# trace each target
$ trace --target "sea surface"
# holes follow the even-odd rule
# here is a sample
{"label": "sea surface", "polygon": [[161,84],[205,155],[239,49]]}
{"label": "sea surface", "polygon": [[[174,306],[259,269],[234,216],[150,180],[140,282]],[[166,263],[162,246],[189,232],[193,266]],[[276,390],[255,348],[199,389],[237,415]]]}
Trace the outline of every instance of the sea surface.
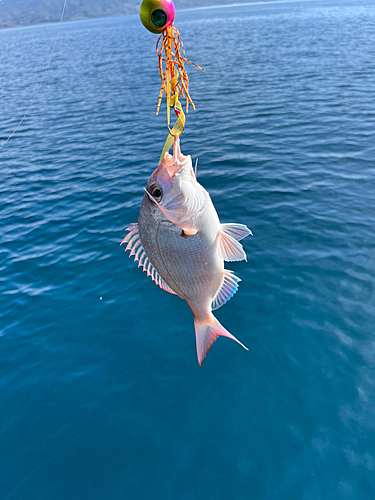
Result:
{"label": "sea surface", "polygon": [[[161,115],[154,116],[160,86],[154,36],[145,30],[136,16],[63,24],[49,71],[32,110],[14,137],[0,152],[0,500],[372,500],[375,496],[375,10],[374,1],[336,1],[275,2],[178,12],[176,20],[189,58],[205,68],[205,74],[188,67],[195,110],[189,113],[181,150],[198,160],[198,179],[209,192],[222,221],[245,223],[255,234],[243,241],[249,261],[227,264],[242,280],[238,294],[215,314],[222,324],[249,348],[249,353],[228,339],[219,338],[200,370],[196,359],[193,316],[186,303],[156,287],[119,246],[128,225],[137,221],[144,186],[156,165],[167,134],[164,100]],[[0,139],[5,140],[23,116],[42,78],[58,25],[0,31]]]}

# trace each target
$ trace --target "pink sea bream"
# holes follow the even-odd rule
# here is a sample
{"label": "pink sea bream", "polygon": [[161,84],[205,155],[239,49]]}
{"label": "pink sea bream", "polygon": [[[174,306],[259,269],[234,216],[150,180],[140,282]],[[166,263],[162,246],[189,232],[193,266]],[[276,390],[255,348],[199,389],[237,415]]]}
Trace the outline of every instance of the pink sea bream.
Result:
{"label": "pink sea bream", "polygon": [[163,160],[150,177],[142,203],[138,222],[127,228],[128,233],[122,242],[127,244],[126,248],[151,279],[163,289],[186,300],[194,315],[194,319],[198,362],[201,367],[204,359],[218,336],[230,337],[246,349],[243,344],[224,328],[211,312],[222,306],[236,293],[240,279],[229,270],[224,268],[224,261],[237,261],[246,260],[246,255],[240,241],[252,233],[245,225],[233,223],[221,224],[208,192],[197,182],[196,173],[193,169],[191,157],[181,155],[179,139],[175,137],[172,156],[167,152]]}

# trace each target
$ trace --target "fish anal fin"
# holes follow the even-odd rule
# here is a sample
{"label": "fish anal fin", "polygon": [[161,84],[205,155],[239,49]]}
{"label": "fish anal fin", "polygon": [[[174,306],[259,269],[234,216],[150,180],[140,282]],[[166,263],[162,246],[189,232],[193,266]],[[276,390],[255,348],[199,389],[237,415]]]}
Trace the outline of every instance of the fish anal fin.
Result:
{"label": "fish anal fin", "polygon": [[223,336],[231,339],[238,343],[246,350],[249,350],[244,345],[222,326],[216,318],[210,313],[205,321],[200,321],[195,318],[195,324],[196,342],[198,362],[201,368],[205,358],[218,336]]}
{"label": "fish anal fin", "polygon": [[212,310],[216,310],[222,306],[231,299],[238,289],[239,283],[241,279],[234,275],[232,271],[228,270],[223,270],[223,281],[221,286],[215,297],[212,300]]}
{"label": "fish anal fin", "polygon": [[172,294],[176,294],[159,275],[156,270],[152,264],[149,260],[141,242],[138,231],[138,224],[134,222],[131,226],[126,229],[129,233],[123,240],[121,244],[127,243],[126,251],[130,251],[130,257],[134,256],[135,262],[139,261],[138,267],[142,267],[143,271],[147,271],[147,276],[150,276],[153,281],[162,289]]}
{"label": "fish anal fin", "polygon": [[218,237],[219,241],[218,249],[219,257],[225,261],[231,262],[232,261],[237,261],[246,260],[246,254],[243,249],[242,245],[234,238],[228,233],[224,230],[220,229],[218,233]]}
{"label": "fish anal fin", "polygon": [[248,236],[249,235],[253,235],[252,231],[245,225],[241,224],[233,223],[223,223],[225,224],[221,224],[221,229],[224,233],[228,234],[233,238],[239,241]]}

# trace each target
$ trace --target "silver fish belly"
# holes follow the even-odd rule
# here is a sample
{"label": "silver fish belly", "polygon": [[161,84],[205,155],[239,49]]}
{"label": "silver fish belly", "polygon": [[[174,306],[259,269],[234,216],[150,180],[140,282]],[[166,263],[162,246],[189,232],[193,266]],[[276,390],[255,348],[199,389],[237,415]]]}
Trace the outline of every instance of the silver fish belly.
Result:
{"label": "silver fish belly", "polygon": [[167,155],[160,166],[156,169],[150,179],[143,199],[138,222],[128,228],[129,233],[121,243],[127,243],[126,250],[130,250],[130,254],[161,288],[186,300],[194,315],[198,363],[202,366],[204,359],[218,336],[227,336],[248,349],[223,327],[212,314],[212,310],[222,306],[234,295],[238,288],[239,279],[231,271],[224,269],[224,261],[243,260],[246,256],[239,240],[252,233],[246,226],[239,224],[221,224],[209,195],[197,181],[191,165],[191,158],[182,156],[178,143],[175,139],[174,156]]}

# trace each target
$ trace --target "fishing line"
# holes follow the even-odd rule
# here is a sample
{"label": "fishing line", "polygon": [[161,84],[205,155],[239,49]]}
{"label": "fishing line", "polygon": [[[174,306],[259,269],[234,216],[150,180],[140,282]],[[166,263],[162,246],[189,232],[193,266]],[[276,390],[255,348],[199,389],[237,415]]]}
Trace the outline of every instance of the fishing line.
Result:
{"label": "fishing line", "polygon": [[15,134],[27,116],[37,97],[41,87],[43,83],[50,65],[55,49],[58,38],[60,31],[61,26],[64,16],[67,3],[67,0],[64,0],[64,3],[56,35],[50,55],[48,62],[41,80],[34,96],[28,108],[18,124],[14,130],[11,134],[0,147],[0,152],[3,148],[10,140]]}

